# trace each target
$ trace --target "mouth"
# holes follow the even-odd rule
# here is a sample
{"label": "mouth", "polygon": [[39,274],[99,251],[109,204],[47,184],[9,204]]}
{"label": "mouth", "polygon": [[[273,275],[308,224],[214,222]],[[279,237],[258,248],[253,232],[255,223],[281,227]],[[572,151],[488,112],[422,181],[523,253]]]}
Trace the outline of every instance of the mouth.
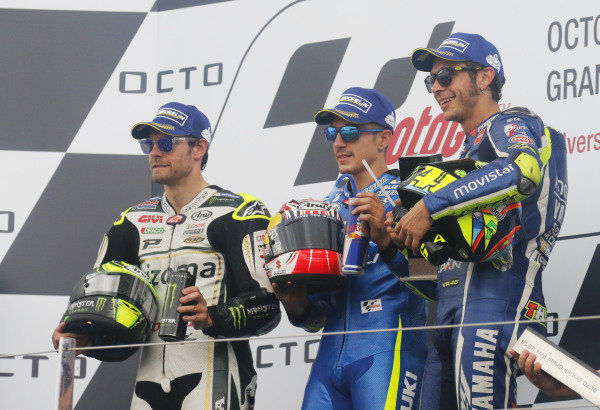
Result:
{"label": "mouth", "polygon": [[438,103],[443,112],[444,111],[449,107],[450,102],[454,100],[454,97],[446,97],[448,98],[444,98],[438,99]]}
{"label": "mouth", "polygon": [[156,169],[165,168],[169,165],[159,164],[152,164],[151,167],[152,170]]}
{"label": "mouth", "polygon": [[352,154],[347,152],[339,152],[337,153],[336,154],[336,159],[340,162],[342,162],[351,158],[352,156]]}

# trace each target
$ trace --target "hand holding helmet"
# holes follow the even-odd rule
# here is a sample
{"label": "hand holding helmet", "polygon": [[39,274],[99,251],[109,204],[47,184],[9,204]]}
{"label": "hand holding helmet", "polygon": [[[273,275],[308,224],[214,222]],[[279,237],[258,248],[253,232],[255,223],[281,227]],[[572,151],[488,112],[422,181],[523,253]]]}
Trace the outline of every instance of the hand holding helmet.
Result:
{"label": "hand holding helmet", "polygon": [[[74,335],[78,341],[78,346],[107,346],[142,343],[147,339],[151,325],[155,319],[157,308],[155,291],[146,274],[136,266],[117,261],[111,261],[85,274],[75,286],[72,292],[67,309],[61,321],[65,324],[56,328],[53,338],[57,341],[60,336]],[[102,361],[121,361],[135,353],[139,348],[125,348],[89,350],[84,354]]]}
{"label": "hand holding helmet", "polygon": [[270,281],[280,287],[284,287],[290,284],[306,284],[310,290],[321,291],[337,287],[342,282],[341,269],[341,256],[343,245],[344,225],[338,212],[330,205],[322,201],[308,200],[297,201],[293,200],[285,203],[277,214],[273,216],[268,226],[265,238],[265,256],[266,270]]}
{"label": "hand holding helmet", "polygon": [[[474,262],[492,262],[500,271],[508,268],[512,265],[511,255],[512,243],[517,239],[521,217],[521,204],[516,202],[498,204],[460,216],[448,216],[435,221],[426,232],[418,245],[420,254],[432,264],[439,265],[450,259]],[[468,173],[487,164],[467,159],[421,165],[397,188],[404,207],[409,208],[423,204],[421,198],[463,177]],[[394,210],[394,223],[400,221],[406,211],[397,206]],[[407,238],[399,237],[400,242]]]}

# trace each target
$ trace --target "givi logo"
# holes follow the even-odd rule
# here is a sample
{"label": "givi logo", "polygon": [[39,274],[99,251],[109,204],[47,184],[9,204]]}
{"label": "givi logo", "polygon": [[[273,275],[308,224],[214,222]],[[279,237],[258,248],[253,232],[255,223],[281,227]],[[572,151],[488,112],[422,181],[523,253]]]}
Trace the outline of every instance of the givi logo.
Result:
{"label": "givi logo", "polygon": [[138,220],[138,222],[145,223],[162,223],[163,221],[163,216],[159,215],[142,215]]}

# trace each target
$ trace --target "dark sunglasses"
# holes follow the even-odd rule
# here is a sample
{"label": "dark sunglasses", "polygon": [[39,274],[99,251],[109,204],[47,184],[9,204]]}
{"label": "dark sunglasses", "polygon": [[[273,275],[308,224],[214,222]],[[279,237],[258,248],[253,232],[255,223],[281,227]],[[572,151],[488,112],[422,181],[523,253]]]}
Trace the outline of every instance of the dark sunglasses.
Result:
{"label": "dark sunglasses", "polygon": [[432,74],[428,75],[425,79],[425,84],[428,92],[432,92],[433,86],[437,79],[440,86],[445,87],[449,86],[452,82],[454,73],[455,75],[457,72],[466,71],[477,71],[485,68],[483,67],[465,67],[458,66],[454,67],[446,67],[439,70],[436,74]]}
{"label": "dark sunglasses", "polygon": [[164,137],[159,139],[155,141],[149,138],[140,139],[139,142],[142,150],[144,154],[149,154],[152,150],[155,143],[161,152],[166,153],[171,152],[174,146],[174,141],[185,141],[191,138],[195,139],[197,138],[184,136],[179,137],[175,136],[173,137]]}
{"label": "dark sunglasses", "polygon": [[357,140],[361,132],[376,132],[385,131],[385,129],[360,129],[356,126],[344,126],[339,128],[331,127],[332,126],[325,128],[324,133],[326,142],[334,142],[336,138],[338,133],[340,133],[342,140],[346,142],[349,142]]}

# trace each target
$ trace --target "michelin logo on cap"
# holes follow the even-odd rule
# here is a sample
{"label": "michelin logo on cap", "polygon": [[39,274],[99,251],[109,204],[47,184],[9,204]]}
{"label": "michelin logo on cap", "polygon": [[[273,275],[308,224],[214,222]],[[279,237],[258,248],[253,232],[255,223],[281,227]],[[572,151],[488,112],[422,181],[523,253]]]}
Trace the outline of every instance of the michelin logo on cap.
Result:
{"label": "michelin logo on cap", "polygon": [[469,47],[469,43],[463,40],[455,38],[448,38],[438,47],[440,48],[445,47],[454,49],[461,53],[465,53],[463,52]]}
{"label": "michelin logo on cap", "polygon": [[372,103],[365,99],[359,96],[352,94],[343,94],[340,98],[339,104],[347,104],[357,108],[364,113],[368,113],[372,105]]}
{"label": "michelin logo on cap", "polygon": [[167,118],[175,122],[181,126],[183,126],[188,119],[188,115],[187,115],[180,111],[172,108],[162,108],[158,110],[156,117],[162,116]]}

